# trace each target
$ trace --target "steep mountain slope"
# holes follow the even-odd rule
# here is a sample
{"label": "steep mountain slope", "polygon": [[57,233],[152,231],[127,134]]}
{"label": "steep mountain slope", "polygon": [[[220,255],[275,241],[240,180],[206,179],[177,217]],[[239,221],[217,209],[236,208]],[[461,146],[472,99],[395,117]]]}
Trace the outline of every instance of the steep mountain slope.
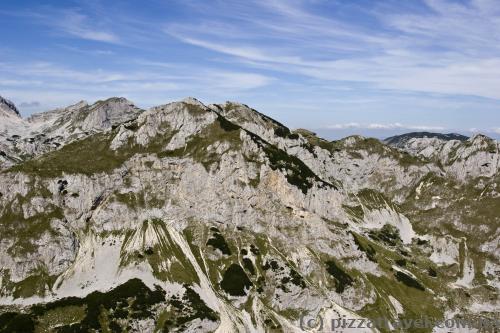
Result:
{"label": "steep mountain slope", "polygon": [[15,105],[10,101],[0,96],[0,116],[4,117],[8,116],[21,117],[19,112]]}
{"label": "steep mountain slope", "polygon": [[[469,139],[453,135],[444,135],[438,138],[428,138],[424,135],[408,135],[411,139],[397,150],[384,145],[377,140],[355,136],[333,142],[326,141],[305,130],[299,130],[294,133],[307,140],[313,148],[309,146],[306,150],[314,152],[313,158],[302,153],[303,160],[322,177],[339,180],[348,193],[357,192],[358,197],[367,193],[367,189],[380,191],[398,204],[398,209],[411,219],[413,227],[422,235],[430,236],[431,249],[426,250],[429,256],[434,251],[431,259],[440,266],[444,263],[439,252],[448,251],[448,245],[457,250],[452,259],[448,258],[447,264],[456,264],[458,269],[463,270],[464,253],[463,249],[467,248],[469,257],[470,277],[476,273],[476,280],[488,275],[491,279],[487,284],[498,286],[499,277],[498,262],[499,246],[498,248],[499,212],[497,208],[499,202],[497,188],[498,184],[499,164],[498,142],[482,135],[477,135]],[[243,105],[233,104],[230,109],[240,112],[226,111],[231,120],[244,124],[252,124],[251,109]],[[285,142],[288,151],[294,151],[296,146],[288,139],[279,138],[278,144]],[[259,118],[259,114],[255,112],[253,118]],[[241,114],[246,115],[246,120],[242,120]],[[431,150],[434,154],[425,154]]]}
{"label": "steep mountain slope", "polygon": [[[34,142],[28,157],[4,166],[0,174],[0,303],[0,331],[110,331],[117,332],[190,331],[225,332],[246,331],[302,331],[301,318],[385,317],[391,320],[424,316],[439,318],[463,315],[492,317],[499,310],[498,285],[498,214],[480,210],[484,202],[497,208],[496,175],[477,177],[463,186],[435,162],[425,158],[415,157],[371,139],[352,137],[336,142],[327,142],[306,131],[291,132],[287,127],[237,102],[206,106],[192,98],[142,111],[126,100],[113,98],[90,106],[84,103],[32,117],[25,122],[48,139],[58,137],[59,146],[48,149],[39,141]],[[471,187],[463,211],[449,211],[442,200],[434,204],[433,191],[444,191],[449,202],[460,206],[457,186]],[[485,217],[474,225],[488,236],[470,237],[463,227],[469,219]],[[439,223],[433,214],[455,217],[453,221]],[[478,182],[482,181],[488,188],[478,197]]]}
{"label": "steep mountain slope", "polygon": [[431,170],[437,170],[437,166],[430,164],[426,161],[385,145],[376,139],[353,136],[337,141],[330,142],[318,137],[312,132],[300,129],[293,132],[281,124],[242,104],[228,102],[222,105],[210,106],[220,112],[231,121],[256,134],[300,159],[320,177],[343,188],[347,193],[357,192],[362,189],[367,188],[387,193],[394,201],[403,200],[409,188],[414,185]]}
{"label": "steep mountain slope", "polygon": [[11,142],[19,137],[19,133],[24,133],[27,131],[28,125],[25,120],[22,119],[19,112],[14,104],[10,101],[0,96],[0,166],[16,161]]}

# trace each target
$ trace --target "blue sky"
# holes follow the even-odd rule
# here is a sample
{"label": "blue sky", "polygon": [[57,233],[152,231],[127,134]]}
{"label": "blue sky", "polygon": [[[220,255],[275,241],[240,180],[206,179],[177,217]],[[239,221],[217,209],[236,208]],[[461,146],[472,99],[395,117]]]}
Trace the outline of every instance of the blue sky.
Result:
{"label": "blue sky", "polygon": [[494,136],[500,134],[500,9],[497,0],[451,1],[447,0],[397,1],[271,0],[217,1],[169,0],[131,1],[105,0],[25,1],[3,0],[0,9],[0,94],[14,101],[25,115],[84,100],[93,101],[112,96],[125,96],[143,108],[193,96],[206,103],[241,101],[294,128],[309,128],[331,137],[356,133],[378,136],[410,131],[424,130],[445,132],[456,131],[468,134],[478,131]]}

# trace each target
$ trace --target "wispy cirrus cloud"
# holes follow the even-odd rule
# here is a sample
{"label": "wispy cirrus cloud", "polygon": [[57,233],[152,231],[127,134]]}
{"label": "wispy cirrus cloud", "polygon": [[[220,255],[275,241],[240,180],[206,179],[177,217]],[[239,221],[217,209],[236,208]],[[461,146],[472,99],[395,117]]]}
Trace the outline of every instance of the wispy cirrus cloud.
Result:
{"label": "wispy cirrus cloud", "polygon": [[[260,1],[256,0],[243,4],[214,7],[196,22],[170,24],[164,29],[167,33],[185,43],[227,55],[240,62],[253,67],[301,75],[323,81],[343,81],[368,83],[377,88],[456,95],[470,95],[500,99],[500,63],[500,15],[493,2],[485,0],[474,0],[469,3],[455,3],[445,0],[425,0],[426,7],[418,13],[388,10],[382,4],[364,13],[367,18],[378,22],[382,27],[374,31],[360,23],[323,16],[307,1]],[[257,16],[243,14],[252,6],[260,10],[261,14]],[[219,21],[227,19],[223,29],[209,29],[210,26],[220,27]]]}
{"label": "wispy cirrus cloud", "polygon": [[62,13],[62,18],[59,20],[51,20],[47,22],[63,32],[76,37],[88,40],[111,43],[118,43],[121,39],[114,33],[109,31],[97,29],[91,21],[90,23],[89,17],[76,11],[66,11]]}
{"label": "wispy cirrus cloud", "polygon": [[[197,90],[197,96],[218,96],[223,100],[231,94],[241,94],[270,84],[274,79],[268,76],[240,71],[229,71],[212,68],[196,67],[186,64],[174,64],[150,62],[145,64],[139,69],[125,71],[121,70],[80,70],[68,68],[49,62],[34,62],[21,65],[9,63],[0,63],[0,93],[20,103],[21,110],[46,109],[71,103],[81,99],[95,100],[112,96],[123,96],[131,98],[144,107],[165,103],[171,99],[179,99],[189,95],[188,91]],[[29,99],[37,99],[36,103],[21,102]],[[25,86],[25,89],[14,89],[16,81],[18,86]],[[30,87],[26,87],[29,79]]]}
{"label": "wispy cirrus cloud", "polygon": [[[488,132],[499,123],[500,77],[500,14],[497,0],[473,0],[365,1],[257,0],[214,1],[178,0],[142,3],[130,1],[73,0],[56,6],[31,2],[6,3],[0,11],[0,27],[9,32],[0,47],[3,62],[0,66],[0,93],[16,101],[41,101],[40,109],[67,104],[80,99],[94,100],[113,95],[126,96],[144,107],[192,95],[205,101],[238,100],[251,105],[293,127],[319,128],[331,123],[344,133],[385,131],[466,129],[472,127]],[[26,54],[26,42],[29,38],[33,52]]]}
{"label": "wispy cirrus cloud", "polygon": [[64,8],[55,8],[48,6],[34,8],[28,11],[24,10],[18,11],[1,11],[0,14],[6,15],[12,17],[25,18],[44,26],[51,28],[58,33],[86,40],[110,43],[117,43],[121,42],[120,37],[109,29],[101,18],[84,14],[79,9],[73,8],[66,9]]}
{"label": "wispy cirrus cloud", "polygon": [[422,131],[442,131],[446,129],[445,127],[439,126],[415,125],[406,125],[399,123],[393,123],[385,124],[375,123],[363,124],[352,122],[353,123],[339,124],[334,124],[325,127],[328,129],[336,129],[340,130],[349,129],[359,129],[382,130],[391,130],[400,129]]}

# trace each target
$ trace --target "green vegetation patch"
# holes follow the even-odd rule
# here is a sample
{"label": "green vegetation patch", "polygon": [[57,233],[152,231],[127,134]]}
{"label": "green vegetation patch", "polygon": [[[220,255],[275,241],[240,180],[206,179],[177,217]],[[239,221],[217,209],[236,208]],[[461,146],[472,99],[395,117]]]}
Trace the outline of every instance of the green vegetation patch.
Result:
{"label": "green vegetation patch", "polygon": [[222,129],[227,132],[238,131],[242,128],[241,127],[227,120],[227,119],[220,115],[218,115],[217,120],[217,121]]}
{"label": "green vegetation patch", "polygon": [[211,246],[215,249],[216,249],[220,250],[222,254],[227,255],[231,255],[231,251],[226,241],[218,229],[214,228],[210,230],[213,230],[212,237],[207,241],[207,245]]}
{"label": "green vegetation patch", "polygon": [[352,235],[355,243],[361,251],[365,252],[365,253],[370,261],[377,262],[376,255],[376,251],[374,247],[367,241],[364,238],[357,234],[353,232],[351,232]]}
{"label": "green vegetation patch", "polygon": [[311,147],[317,146],[332,153],[342,151],[343,147],[339,141],[328,141],[322,138],[318,137],[315,133],[305,129],[298,129],[294,132],[300,134],[308,141],[308,147],[304,147],[314,154],[314,149]]}
{"label": "green vegetation patch", "polygon": [[430,267],[428,269],[428,275],[432,277],[437,277],[437,272],[434,268]]}
{"label": "green vegetation patch", "polygon": [[375,239],[373,240],[381,241],[390,246],[396,246],[397,244],[401,244],[402,242],[400,235],[399,229],[394,226],[389,224],[385,224],[380,230],[371,230],[369,233],[370,238]]}
{"label": "green vegetation patch", "polygon": [[28,203],[31,197],[36,196],[35,189],[29,196],[24,198],[19,195],[11,202],[6,204],[0,212],[2,222],[0,225],[0,233],[7,239],[14,239],[15,243],[8,250],[9,255],[32,253],[36,252],[36,246],[33,241],[38,240],[41,235],[47,232],[53,235],[58,234],[52,228],[50,223],[54,220],[64,220],[64,215],[62,209],[52,204],[47,204],[44,213],[37,214],[26,219],[21,208],[23,203]]}
{"label": "green vegetation patch", "polygon": [[[439,319],[443,319],[443,304],[437,299],[434,294],[411,287],[403,283],[397,283],[396,278],[391,275],[378,277],[370,274],[366,276],[374,287],[377,294],[377,299],[374,303],[366,305],[358,314],[366,318],[381,318],[379,317],[391,318],[394,311],[392,303],[389,299],[390,295],[399,301],[403,307],[404,313],[399,315],[396,319],[404,320],[405,319],[412,319],[425,317]],[[428,333],[429,329],[421,329],[413,327],[404,332],[413,333]],[[382,329],[381,332],[393,332],[392,330]]]}
{"label": "green vegetation patch", "polygon": [[266,146],[264,150],[269,159],[271,168],[274,170],[281,170],[283,171],[288,182],[297,187],[306,195],[308,191],[313,185],[313,181],[317,180],[321,183],[323,182],[299,159],[290,155],[274,146]]}
{"label": "green vegetation patch", "polygon": [[66,306],[49,310],[42,315],[38,319],[36,331],[39,332],[50,332],[53,327],[68,326],[79,323],[84,319],[86,314],[86,310],[85,306]]}
{"label": "green vegetation patch", "polygon": [[293,266],[288,262],[284,260],[284,265],[280,265],[280,263],[275,259],[267,259],[262,268],[262,270],[266,271],[270,270],[280,276],[282,278],[277,282],[279,283],[277,287],[284,292],[290,292],[290,285],[294,285],[303,289],[307,288],[305,280],[301,274],[297,272]]}
{"label": "green vegetation patch", "polygon": [[361,189],[356,195],[360,202],[365,207],[370,210],[383,209],[388,207],[398,212],[400,211],[399,207],[383,194],[382,193],[372,189]]}
{"label": "green vegetation patch", "polygon": [[275,135],[280,137],[295,140],[299,138],[299,135],[295,133],[291,133],[291,131],[286,127],[282,125],[277,125],[279,126],[275,127],[274,132]]}
{"label": "green vegetation patch", "polygon": [[255,269],[251,259],[247,258],[243,258],[242,260],[244,268],[252,275],[255,275]]}
{"label": "green vegetation patch", "polygon": [[362,221],[364,217],[364,213],[363,209],[361,205],[353,206],[344,205],[343,203],[342,207],[349,215],[357,220]]}
{"label": "green vegetation patch", "polygon": [[0,333],[27,333],[34,332],[35,328],[35,323],[30,315],[28,314],[12,312],[8,312],[6,313],[0,314]]}
{"label": "green vegetation patch", "polygon": [[410,287],[420,290],[424,291],[425,287],[412,277],[400,271],[396,271],[395,274],[396,279],[401,282]]}
{"label": "green vegetation patch", "polygon": [[3,172],[22,172],[30,174],[35,174],[42,177],[57,177],[63,173],[91,175],[97,173],[104,172],[108,172],[119,167],[127,160],[136,154],[160,153],[176,132],[167,130],[168,133],[164,135],[158,135],[146,146],[135,144],[131,138],[127,144],[115,151],[110,148],[111,143],[119,129],[117,128],[107,133],[98,133],[83,139],[72,142],[64,146],[60,149],[47,153],[39,157],[16,165]]}
{"label": "green vegetation patch", "polygon": [[275,146],[269,144],[251,132],[247,132],[255,143],[264,151],[269,161],[270,167],[274,170],[279,170],[283,172],[288,182],[301,190],[305,194],[307,194],[308,190],[313,187],[315,181],[321,185],[319,186],[328,186],[337,189],[337,187],[320,179],[313,171],[298,158],[289,154]]}
{"label": "green vegetation patch", "polygon": [[56,151],[50,152],[39,157],[14,166],[9,171],[31,173],[47,177],[56,177],[60,175],[64,172],[71,173],[79,173],[89,175],[98,172],[108,171],[118,167],[126,160],[127,156],[123,155],[120,156],[109,148],[111,142],[113,138],[110,134],[96,134],[82,140],[73,142]]}
{"label": "green vegetation patch", "polygon": [[288,276],[283,277],[280,282],[281,282],[281,285],[279,286],[283,291],[288,292],[288,288],[285,286],[290,283],[303,289],[307,288],[306,287],[306,284],[303,278],[295,269],[291,268],[290,269],[290,275]]}
{"label": "green vegetation patch", "polygon": [[153,317],[152,308],[165,302],[165,293],[159,286],[154,290],[149,289],[140,279],[133,279],[107,292],[93,292],[84,298],[70,297],[44,304],[37,304],[25,309],[27,313],[20,313],[10,312],[0,315],[0,332],[17,332],[28,333],[46,330],[46,331],[67,333],[104,331],[116,333],[129,330],[126,323],[132,320],[147,319]]}
{"label": "green vegetation patch", "polygon": [[265,262],[265,263],[262,267],[263,270],[267,270],[272,269],[272,271],[276,272],[281,268],[276,260],[269,260]]}
{"label": "green vegetation patch", "polygon": [[186,324],[196,319],[203,320],[207,320],[215,322],[219,320],[217,313],[207,306],[196,292],[188,285],[184,285],[185,291],[183,297],[172,296],[168,302],[171,310],[164,313],[162,320],[162,323],[158,323],[157,327],[162,327],[164,332],[169,332],[173,330],[178,331],[182,331],[186,328]]}
{"label": "green vegetation patch", "polygon": [[196,117],[207,113],[207,112],[202,106],[191,103],[181,102],[183,106],[187,109],[188,113]]}
{"label": "green vegetation patch", "polygon": [[253,285],[246,274],[241,266],[237,264],[232,264],[224,273],[222,281],[220,283],[221,288],[227,293],[232,296],[246,296],[246,290],[250,288]]}
{"label": "green vegetation patch", "polygon": [[148,195],[147,190],[136,193],[131,191],[129,192],[121,193],[116,190],[111,198],[113,200],[124,204],[128,207],[132,209],[137,210],[145,208],[160,208],[164,206],[165,200],[162,199],[160,194]]}
{"label": "green vegetation patch", "polygon": [[8,285],[11,283],[6,283],[9,288],[12,289],[12,294],[14,298],[27,298],[33,296],[45,296],[46,289],[50,290],[55,282],[56,280],[56,276],[51,276],[44,270],[40,268],[30,273],[30,275],[25,279],[21,281],[14,283],[10,286]]}
{"label": "green vegetation patch", "polygon": [[406,267],[407,263],[406,259],[396,259],[395,262],[398,266],[402,267]]}
{"label": "green vegetation patch", "polygon": [[304,279],[295,269],[291,269],[290,272],[290,280],[294,285],[299,286],[304,289],[305,287],[306,289],[306,284]]}
{"label": "green vegetation patch", "polygon": [[342,269],[339,264],[332,260],[330,260],[326,262],[326,269],[329,274],[335,279],[336,285],[336,289],[335,289],[337,293],[343,293],[346,287],[352,285],[354,281],[353,278]]}

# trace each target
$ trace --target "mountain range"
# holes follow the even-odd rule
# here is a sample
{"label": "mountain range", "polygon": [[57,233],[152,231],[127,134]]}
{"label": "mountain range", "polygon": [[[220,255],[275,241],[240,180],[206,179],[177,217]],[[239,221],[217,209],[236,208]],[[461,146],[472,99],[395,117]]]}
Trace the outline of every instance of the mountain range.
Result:
{"label": "mountain range", "polygon": [[[498,142],[481,134],[469,138],[454,134],[416,133],[380,140],[356,135],[330,142],[305,129],[293,130],[244,104],[233,102],[205,105],[193,97],[144,110],[124,98],[113,98],[91,104],[83,101],[70,106],[22,118],[14,104],[0,97],[0,332],[288,332],[315,331],[308,320],[321,318],[327,323],[339,318],[385,318],[391,321],[422,317],[438,319],[463,318],[495,320],[500,312],[500,155]],[[379,332],[449,332],[441,328],[398,327],[378,327]],[[345,332],[372,332],[375,328],[355,328]]]}

